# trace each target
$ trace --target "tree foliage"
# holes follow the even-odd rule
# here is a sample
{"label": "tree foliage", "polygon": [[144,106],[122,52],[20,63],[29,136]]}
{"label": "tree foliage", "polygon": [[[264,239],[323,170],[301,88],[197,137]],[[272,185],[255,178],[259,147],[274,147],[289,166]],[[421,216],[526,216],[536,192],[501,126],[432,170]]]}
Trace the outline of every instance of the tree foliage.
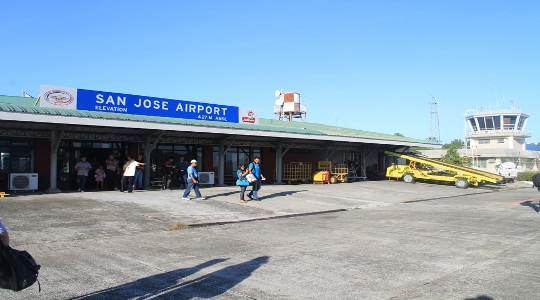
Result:
{"label": "tree foliage", "polygon": [[448,163],[464,166],[472,165],[471,164],[472,161],[470,157],[461,157],[458,151],[458,149],[462,148],[464,144],[462,140],[458,139],[454,139],[450,144],[447,144],[443,145],[443,149],[447,149],[447,153],[442,157],[442,161]]}
{"label": "tree foliage", "polygon": [[461,139],[455,139],[448,144],[445,144],[441,147],[444,149],[452,149],[450,148],[458,149],[462,147],[463,147],[464,143]]}

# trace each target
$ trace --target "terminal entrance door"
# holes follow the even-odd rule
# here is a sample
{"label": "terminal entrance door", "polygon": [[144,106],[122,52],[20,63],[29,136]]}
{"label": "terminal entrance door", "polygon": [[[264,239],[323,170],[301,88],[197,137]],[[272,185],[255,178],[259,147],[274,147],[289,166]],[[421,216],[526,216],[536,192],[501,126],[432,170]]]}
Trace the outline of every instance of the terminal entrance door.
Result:
{"label": "terminal entrance door", "polygon": [[88,161],[92,166],[87,182],[87,189],[91,189],[95,188],[94,171],[101,165],[105,166],[105,161],[111,153],[114,154],[116,159],[120,162],[120,166],[122,166],[123,161],[127,156],[128,147],[127,143],[104,142],[78,141],[65,140],[61,142],[58,152],[58,187],[63,190],[77,189],[77,173],[74,169],[75,164],[79,161],[81,156],[86,156]]}

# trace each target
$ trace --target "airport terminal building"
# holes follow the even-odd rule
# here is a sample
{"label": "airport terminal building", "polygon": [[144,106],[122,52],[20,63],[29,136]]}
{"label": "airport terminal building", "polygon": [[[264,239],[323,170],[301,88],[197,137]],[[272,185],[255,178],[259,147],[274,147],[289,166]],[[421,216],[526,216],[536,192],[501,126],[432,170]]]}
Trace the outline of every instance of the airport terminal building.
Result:
{"label": "airport terminal building", "polygon": [[269,182],[282,183],[282,166],[292,162],[312,163],[316,168],[317,162],[322,160],[343,163],[349,161],[360,162],[367,177],[383,177],[387,166],[392,163],[392,158],[386,156],[383,151],[415,146],[439,148],[438,144],[410,138],[304,122],[295,122],[259,118],[253,110],[245,110],[237,107],[157,98],[148,99],[133,95],[52,87],[46,87],[39,98],[0,96],[0,191],[11,190],[10,178],[19,174],[36,174],[36,185],[27,188],[52,191],[76,189],[76,172],[72,169],[81,156],[86,156],[91,163],[103,164],[107,156],[112,153],[121,160],[126,158],[128,153],[142,154],[147,165],[145,169],[145,187],[150,188],[154,179],[160,177],[164,162],[170,157],[177,159],[180,155],[200,161],[199,170],[213,175],[209,183],[221,185],[234,183],[237,164],[248,163],[255,156],[261,156],[262,169]]}

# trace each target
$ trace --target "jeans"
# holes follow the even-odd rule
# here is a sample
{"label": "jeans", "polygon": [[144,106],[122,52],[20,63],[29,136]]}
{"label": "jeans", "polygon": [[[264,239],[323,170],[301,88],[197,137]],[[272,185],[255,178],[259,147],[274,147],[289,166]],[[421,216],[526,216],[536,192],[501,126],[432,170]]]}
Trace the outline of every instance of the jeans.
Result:
{"label": "jeans", "polygon": [[245,200],[244,197],[245,197],[245,193],[247,188],[247,186],[240,186],[241,190],[240,195],[240,200]]}
{"label": "jeans", "polygon": [[144,170],[142,169],[137,169],[135,175],[135,185],[137,189],[141,189],[143,188],[143,184]]}
{"label": "jeans", "polygon": [[258,179],[254,182],[253,183],[252,190],[249,192],[248,197],[253,197],[253,199],[258,199],[258,192],[261,188],[261,185],[262,183],[260,178],[256,178]]}
{"label": "jeans", "polygon": [[187,181],[187,186],[183,194],[183,198],[185,198],[189,197],[189,195],[192,189],[194,190],[197,198],[201,198],[202,196],[199,190],[199,184],[194,182],[190,180]]}
{"label": "jeans", "polygon": [[122,179],[121,186],[121,190],[123,193],[126,189],[126,185],[127,183],[128,192],[132,192],[133,190],[134,176],[123,176]]}
{"label": "jeans", "polygon": [[86,184],[88,176],[82,175],[77,175],[77,180],[78,186],[80,190],[84,190],[86,188]]}

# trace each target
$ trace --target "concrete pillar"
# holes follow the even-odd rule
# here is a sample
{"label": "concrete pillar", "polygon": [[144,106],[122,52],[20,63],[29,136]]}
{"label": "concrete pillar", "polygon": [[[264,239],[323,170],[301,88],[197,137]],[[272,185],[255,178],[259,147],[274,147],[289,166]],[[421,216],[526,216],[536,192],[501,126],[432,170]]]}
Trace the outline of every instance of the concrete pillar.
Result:
{"label": "concrete pillar", "polygon": [[276,148],[276,164],[275,168],[276,172],[276,184],[283,184],[282,180],[283,166],[283,158],[285,154],[289,151],[290,147],[283,149],[283,144],[279,143]]}
{"label": "concrete pillar", "polygon": [[145,189],[150,189],[151,187],[151,177],[150,179],[152,166],[151,163],[151,155],[152,151],[156,148],[157,144],[164,133],[162,130],[154,142],[151,141],[151,137],[150,135],[146,136],[144,148],[144,157],[146,164],[145,168],[144,169],[144,182],[143,184]]}
{"label": "concrete pillar", "polygon": [[275,168],[276,172],[276,184],[282,184],[282,155],[281,155],[283,147],[279,144],[276,148],[276,159],[275,157],[276,164]]}
{"label": "concrete pillar", "polygon": [[218,169],[218,186],[225,186],[224,181],[225,173],[224,175],[225,169],[225,154],[226,156],[225,141],[221,140],[219,144],[219,150]]}
{"label": "concrete pillar", "polygon": [[57,187],[57,178],[58,168],[57,157],[57,153],[61,140],[63,134],[63,130],[61,131],[55,130],[51,130],[50,147],[50,186],[47,192],[62,192]]}

